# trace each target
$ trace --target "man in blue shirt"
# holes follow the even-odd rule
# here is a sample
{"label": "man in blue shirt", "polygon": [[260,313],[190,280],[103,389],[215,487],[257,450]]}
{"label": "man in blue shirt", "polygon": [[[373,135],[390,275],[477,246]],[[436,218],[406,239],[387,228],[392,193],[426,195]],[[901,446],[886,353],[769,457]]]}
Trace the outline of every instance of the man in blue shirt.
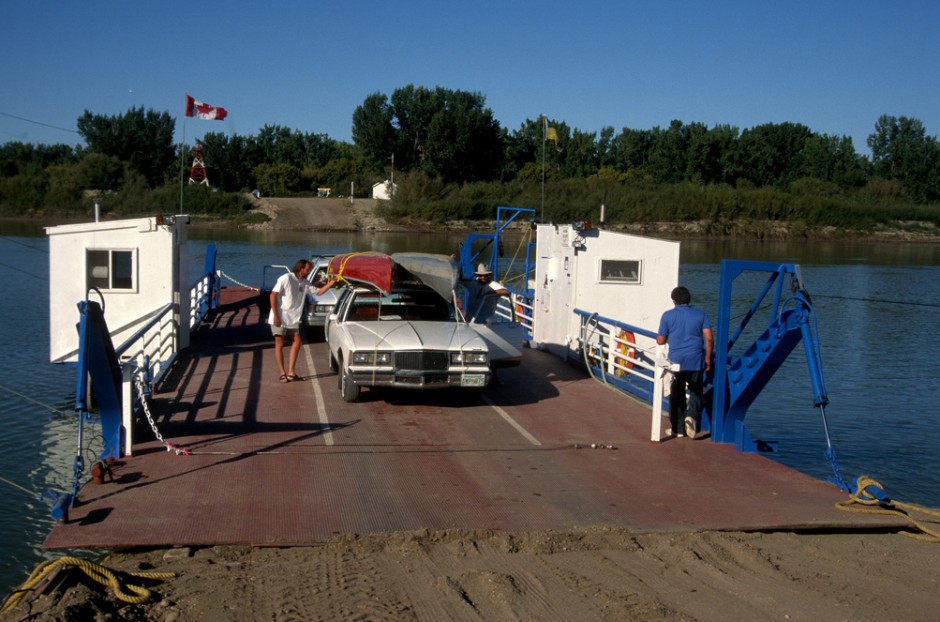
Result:
{"label": "man in blue shirt", "polygon": [[[680,368],[673,372],[670,396],[670,412],[671,434],[681,438],[687,433],[694,439],[699,429],[703,398],[705,373],[711,370],[711,360],[713,349],[713,337],[707,314],[702,310],[689,306],[691,295],[688,289],[680,286],[672,290],[671,297],[675,307],[665,312],[662,316],[656,340],[659,345],[669,344],[668,359]],[[689,393],[688,405],[685,398],[687,388]]]}

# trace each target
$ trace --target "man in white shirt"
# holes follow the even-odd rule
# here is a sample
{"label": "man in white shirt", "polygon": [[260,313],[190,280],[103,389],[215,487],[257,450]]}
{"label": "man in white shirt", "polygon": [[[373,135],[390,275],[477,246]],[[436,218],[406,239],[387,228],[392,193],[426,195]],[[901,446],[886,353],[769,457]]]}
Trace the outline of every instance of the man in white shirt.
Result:
{"label": "man in white shirt", "polygon": [[[300,379],[295,370],[296,363],[302,344],[300,333],[300,324],[306,292],[313,285],[306,279],[313,267],[310,261],[303,259],[297,261],[292,270],[279,277],[270,294],[271,309],[268,320],[275,340],[275,354],[280,374],[279,381],[285,383]],[[291,338],[291,347],[288,360],[288,365],[285,370],[283,351],[285,338]],[[323,293],[333,285],[335,281],[331,280],[317,291],[317,295]]]}

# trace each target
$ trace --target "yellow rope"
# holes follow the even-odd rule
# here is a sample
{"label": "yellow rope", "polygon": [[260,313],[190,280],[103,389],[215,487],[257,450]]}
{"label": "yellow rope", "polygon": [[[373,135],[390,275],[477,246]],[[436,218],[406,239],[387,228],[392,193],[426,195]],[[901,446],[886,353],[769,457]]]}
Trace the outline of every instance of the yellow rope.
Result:
{"label": "yellow rope", "polygon": [[902,532],[908,536],[923,541],[940,543],[940,532],[934,529],[929,528],[913,517],[912,513],[916,512],[940,519],[940,511],[915,504],[900,502],[893,499],[886,503],[870,492],[868,488],[876,488],[883,491],[883,486],[878,482],[866,476],[861,476],[857,479],[856,490],[847,500],[837,502],[836,507],[843,511],[859,513],[892,515],[904,518],[921,533]]}
{"label": "yellow rope", "polygon": [[335,274],[330,274],[335,278],[338,283],[350,283],[344,276],[346,263],[355,256],[371,253],[373,251],[358,251],[360,252],[347,253],[340,263],[338,270]]}
{"label": "yellow rope", "polygon": [[[153,598],[150,590],[142,586],[127,584],[125,589],[115,572],[105,567],[90,561],[73,557],[63,557],[53,560],[47,560],[38,565],[25,582],[14,592],[7,597],[0,608],[1,613],[12,609],[17,606],[24,597],[52,573],[60,569],[77,568],[82,570],[91,578],[114,591],[115,597],[121,601],[133,604],[139,604],[148,602]],[[123,573],[134,577],[150,579],[169,579],[175,577],[175,573],[169,572],[139,572],[135,573]]]}

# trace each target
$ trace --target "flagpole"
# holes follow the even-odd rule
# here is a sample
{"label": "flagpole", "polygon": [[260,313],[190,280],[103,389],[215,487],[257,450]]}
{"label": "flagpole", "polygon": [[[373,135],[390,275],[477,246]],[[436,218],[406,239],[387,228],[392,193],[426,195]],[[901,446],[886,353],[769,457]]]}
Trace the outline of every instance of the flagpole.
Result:
{"label": "flagpole", "polygon": [[184,162],[183,149],[185,142],[186,124],[185,115],[183,119],[182,139],[179,150],[180,150],[180,195],[179,214],[183,215],[183,190],[184,186],[183,181],[183,166]]}
{"label": "flagpole", "polygon": [[540,115],[542,122],[543,135],[542,146],[542,167],[541,190],[541,222],[544,223],[545,187],[545,144],[547,140],[547,118],[544,114]]}

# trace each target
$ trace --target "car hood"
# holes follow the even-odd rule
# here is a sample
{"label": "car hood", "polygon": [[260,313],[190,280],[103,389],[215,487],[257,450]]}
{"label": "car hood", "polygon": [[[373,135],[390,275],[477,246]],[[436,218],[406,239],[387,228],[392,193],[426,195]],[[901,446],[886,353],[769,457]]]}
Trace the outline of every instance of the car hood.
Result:
{"label": "car hood", "polygon": [[389,349],[397,351],[415,349],[464,350],[487,350],[487,344],[481,336],[466,324],[457,322],[385,321],[372,321],[368,322],[347,322],[345,325],[356,350]]}

